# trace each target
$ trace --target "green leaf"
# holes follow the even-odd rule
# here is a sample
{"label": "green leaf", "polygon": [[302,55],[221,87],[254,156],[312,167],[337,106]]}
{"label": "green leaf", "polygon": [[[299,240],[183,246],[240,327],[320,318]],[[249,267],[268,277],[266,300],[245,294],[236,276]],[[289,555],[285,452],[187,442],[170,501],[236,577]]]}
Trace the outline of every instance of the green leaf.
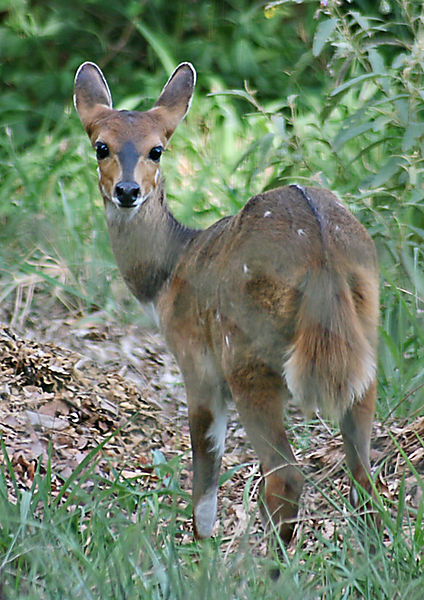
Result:
{"label": "green leaf", "polygon": [[230,90],[224,90],[216,92],[212,92],[207,95],[210,96],[224,96],[226,95],[241,98],[245,100],[251,104],[257,109],[257,104],[252,95],[247,92],[247,91],[239,89],[232,89]]}
{"label": "green leaf", "polygon": [[383,77],[388,77],[388,74],[372,73],[367,73],[354,78],[342,84],[336,88],[331,92],[330,96],[335,96],[343,91],[355,86],[363,81],[370,80]]}
{"label": "green leaf", "polygon": [[25,490],[22,491],[20,506],[20,516],[21,524],[24,525],[26,524],[30,510],[31,501],[32,495],[29,491]]}
{"label": "green leaf", "polygon": [[402,125],[406,126],[409,121],[409,99],[403,98],[401,99],[395,99],[394,104],[398,114],[401,121]]}
{"label": "green leaf", "polygon": [[370,24],[368,18],[362,15],[356,11],[352,11],[351,14],[356,21],[358,23],[362,30],[368,32],[370,28]]}
{"label": "green leaf", "polygon": [[381,53],[374,48],[370,48],[368,51],[368,56],[374,73],[386,74],[385,63],[384,59]]}
{"label": "green leaf", "polygon": [[424,123],[411,122],[408,126],[405,131],[402,142],[402,151],[405,152],[411,150],[414,145],[418,139],[424,135]]}
{"label": "green leaf", "polygon": [[348,141],[360,135],[365,132],[374,128],[374,121],[369,121],[352,127],[347,128],[343,127],[339,132],[335,138],[333,144],[336,151],[340,150]]}
{"label": "green leaf", "polygon": [[336,27],[338,19],[336,18],[331,18],[321,22],[318,26],[314,36],[312,52],[315,57],[319,56],[319,55]]}
{"label": "green leaf", "polygon": [[405,161],[399,157],[395,156],[394,157],[390,157],[383,167],[381,168],[371,180],[369,184],[371,188],[377,188],[383,185],[393,176],[400,170]]}

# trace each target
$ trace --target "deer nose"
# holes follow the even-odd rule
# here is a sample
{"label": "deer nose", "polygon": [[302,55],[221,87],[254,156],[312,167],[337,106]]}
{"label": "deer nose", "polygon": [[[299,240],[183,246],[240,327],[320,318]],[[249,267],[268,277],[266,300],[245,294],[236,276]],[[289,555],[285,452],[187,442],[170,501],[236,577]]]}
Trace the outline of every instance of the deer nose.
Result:
{"label": "deer nose", "polygon": [[116,184],[115,191],[116,197],[122,206],[126,207],[130,207],[134,205],[140,195],[140,188],[138,184],[133,181],[128,182],[124,181]]}

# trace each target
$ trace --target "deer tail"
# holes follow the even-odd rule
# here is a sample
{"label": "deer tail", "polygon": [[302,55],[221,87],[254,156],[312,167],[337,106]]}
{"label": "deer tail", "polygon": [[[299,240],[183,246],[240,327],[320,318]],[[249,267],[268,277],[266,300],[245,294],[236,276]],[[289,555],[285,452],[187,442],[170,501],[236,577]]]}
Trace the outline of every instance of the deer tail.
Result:
{"label": "deer tail", "polygon": [[367,336],[367,323],[377,318],[377,300],[372,285],[366,286],[366,277],[362,278],[361,287],[356,280],[356,289],[343,276],[332,269],[325,268],[309,272],[299,285],[300,297],[296,319],[294,338],[284,365],[284,373],[288,387],[295,398],[300,401],[306,411],[310,412],[318,407],[325,415],[335,415],[340,418],[353,403],[360,401],[374,379],[376,370],[376,342]]}

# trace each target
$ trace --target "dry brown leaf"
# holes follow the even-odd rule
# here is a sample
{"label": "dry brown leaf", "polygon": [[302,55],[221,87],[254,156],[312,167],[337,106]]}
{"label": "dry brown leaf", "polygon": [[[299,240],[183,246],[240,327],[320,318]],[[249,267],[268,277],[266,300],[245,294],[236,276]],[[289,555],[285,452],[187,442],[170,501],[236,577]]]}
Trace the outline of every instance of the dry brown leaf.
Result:
{"label": "dry brown leaf", "polygon": [[53,416],[39,412],[27,410],[26,409],[25,413],[27,417],[30,424],[34,426],[37,426],[55,430],[60,431],[67,428],[69,424],[66,420]]}

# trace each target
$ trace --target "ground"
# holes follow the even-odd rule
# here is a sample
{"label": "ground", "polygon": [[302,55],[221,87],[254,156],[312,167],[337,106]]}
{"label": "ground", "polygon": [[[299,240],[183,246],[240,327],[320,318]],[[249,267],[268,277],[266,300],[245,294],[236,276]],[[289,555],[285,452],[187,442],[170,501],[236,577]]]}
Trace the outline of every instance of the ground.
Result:
{"label": "ground", "polygon": [[[96,470],[107,478],[116,470],[124,478],[136,478],[144,486],[154,486],[157,482],[156,472],[150,465],[161,452],[166,460],[182,455],[183,468],[180,475],[181,488],[189,492],[191,483],[191,461],[189,431],[181,375],[159,332],[146,330],[134,325],[117,325],[104,313],[94,313],[83,318],[68,312],[54,311],[20,323],[16,321],[10,326],[11,314],[4,305],[0,312],[0,431],[18,482],[24,489],[30,487],[37,468],[46,470],[50,445],[54,485],[59,489],[61,484],[98,444],[116,432],[104,445]],[[285,409],[288,428],[298,460],[307,474],[308,481],[303,494],[297,535],[312,540],[317,529],[326,535],[332,535],[334,521],[327,517],[332,514],[331,498],[347,497],[349,478],[345,471],[341,437],[337,429],[318,419],[306,422],[295,406]],[[424,418],[420,417],[407,423],[396,422],[392,419],[375,423],[371,456],[380,493],[395,507],[403,475],[405,476],[407,506],[413,509],[418,506],[422,493],[410,465],[423,475],[424,469]],[[242,466],[221,486],[219,495],[220,521],[217,527],[232,541],[243,534],[255,509],[255,498],[259,475],[256,458],[231,406],[226,451],[223,460],[223,472]],[[260,532],[260,524],[257,518],[250,526],[253,534]],[[184,524],[188,539],[191,535],[191,522]],[[247,512],[244,495],[249,480]]]}

